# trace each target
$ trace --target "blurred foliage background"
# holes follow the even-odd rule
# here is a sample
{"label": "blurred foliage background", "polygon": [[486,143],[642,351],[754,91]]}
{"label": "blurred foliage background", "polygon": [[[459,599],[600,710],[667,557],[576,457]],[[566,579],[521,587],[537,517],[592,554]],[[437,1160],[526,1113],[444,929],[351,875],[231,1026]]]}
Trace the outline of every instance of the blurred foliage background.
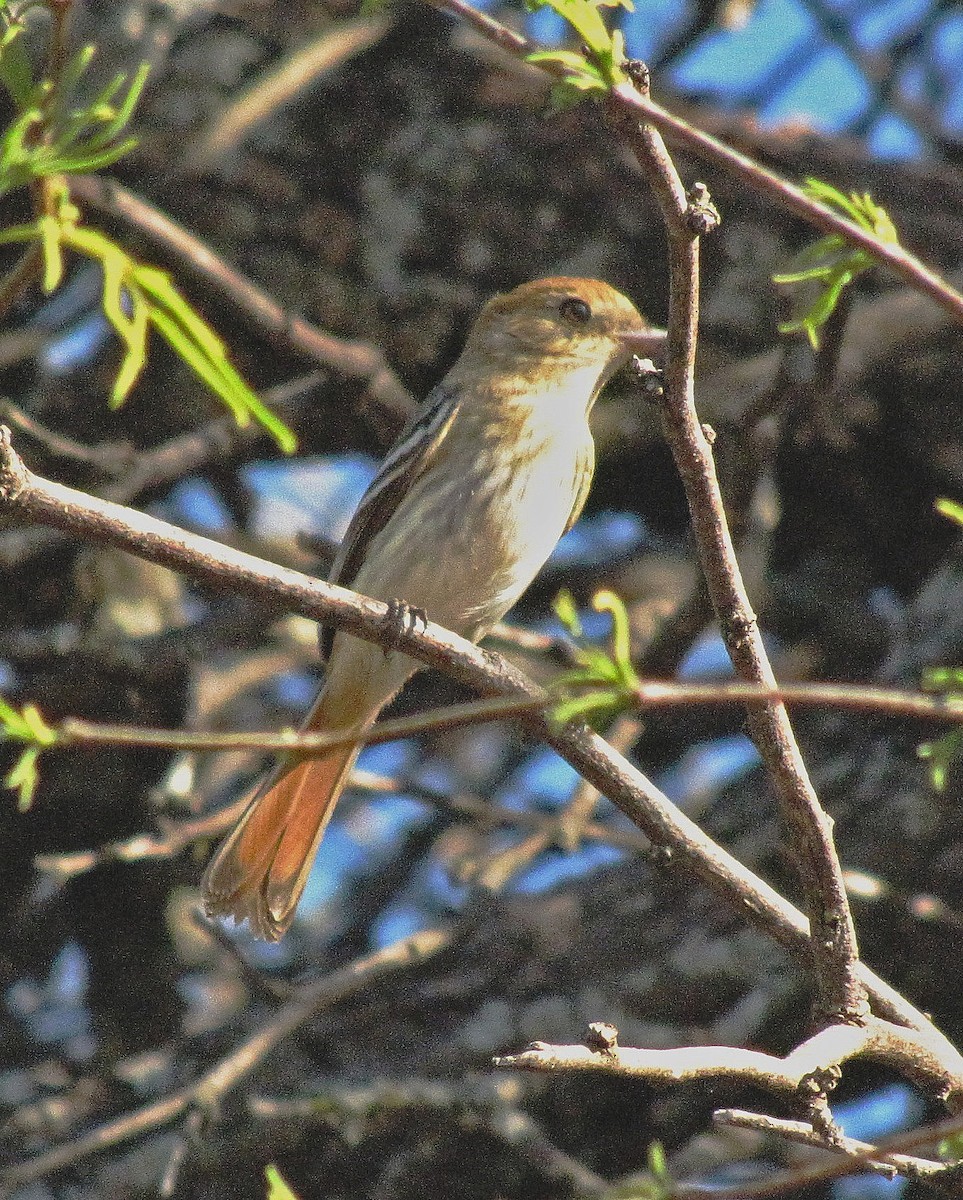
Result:
{"label": "blurred foliage background", "polygon": [[[785,1051],[807,1028],[807,977],[796,963],[643,847],[607,803],[577,852],[554,847],[552,819],[579,785],[569,769],[506,723],[368,751],[323,848],[295,929],[278,948],[212,940],[192,914],[211,835],[150,858],[109,848],[202,816],[241,797],[264,765],[253,756],[188,757],[124,750],[45,755],[33,809],[0,804],[2,1161],[19,1161],[187,1084],[269,1018],[285,985],[318,977],[413,930],[444,924],[455,936],[442,958],[375,984],[303,1025],[201,1122],[171,1125],[19,1188],[18,1200],[87,1195],[264,1196],[263,1165],[275,1161],[300,1196],[596,1196],[644,1169],[652,1139],[665,1143],[673,1175],[725,1181],[760,1176],[804,1152],[705,1132],[711,1108],[748,1099],[718,1088],[652,1089],[620,1079],[493,1077],[489,1058],[535,1039],[577,1041],[590,1020],[613,1021],[624,1045],[667,1046],[713,1041]],[[591,106],[550,115],[545,80],[438,13],[408,3],[360,20],[351,4],[104,0],[72,6],[71,41],[96,43],[95,77],[152,65],[133,128],[140,142],[109,174],[173,218],[287,309],[337,337],[379,347],[413,397],[421,398],[454,359],[471,316],[491,293],[547,273],[597,275],[626,290],[656,322],[666,317],[665,238],[645,181]],[[804,339],[779,336],[789,300],[770,280],[814,233],[710,164],[681,158],[684,179],[707,183],[724,222],[705,250],[698,404],[711,425],[745,568],[782,677],[916,683],[924,666],[961,661],[958,534],[932,507],[937,496],[963,496],[959,337],[942,312],[879,270],[862,278],[815,355]],[[165,345],[152,343],[147,370],[119,413],[106,406],[122,352],[100,311],[97,271],[76,262],[57,295],[25,294],[0,329],[0,388],[18,447],[34,471],[122,500],[286,563],[321,572],[405,407],[404,397],[314,358],[246,317],[187,254],[130,222],[111,193],[87,188],[85,214],[142,259],[169,269],[260,392],[278,387],[300,451],[285,460],[264,436],[232,433],[215,401]],[[641,1],[622,22],[629,52],[647,59],[659,101],[798,181],[810,175],[874,195],[915,253],[959,281],[963,16],[955,3],[692,2]],[[48,714],[202,729],[265,728],[297,723],[318,681],[314,629],[124,557],[30,528],[0,529],[0,689]],[[957,938],[963,841],[955,773],[937,796],[914,752],[923,731],[852,715],[808,714],[798,722],[817,786],[835,819],[865,957],[959,1042],[963,1029]],[[662,675],[724,672],[711,621],[700,608],[683,501],[652,405],[624,378],[595,412],[600,468],[587,512],[512,618],[534,634],[554,634],[549,601],[564,584],[584,607],[599,585],[619,591],[630,608],[639,669]],[[612,736],[726,846],[794,897],[769,794],[735,712],[719,709],[622,722]],[[864,1065],[848,1072],[838,1098],[850,1132],[867,1137],[920,1119],[922,1100]],[[446,680],[424,674],[397,701],[397,713],[464,697]],[[548,44],[562,35],[553,14],[498,10]],[[543,677],[556,668],[516,640],[502,647]],[[28,218],[24,194],[0,200],[4,225]],[[39,56],[48,30],[37,11],[29,34]]]}

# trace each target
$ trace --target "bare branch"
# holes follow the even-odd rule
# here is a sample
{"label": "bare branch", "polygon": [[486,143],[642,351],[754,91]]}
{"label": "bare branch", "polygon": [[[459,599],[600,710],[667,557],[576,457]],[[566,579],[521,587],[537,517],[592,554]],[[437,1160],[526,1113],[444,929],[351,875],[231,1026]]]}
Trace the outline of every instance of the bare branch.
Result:
{"label": "bare branch", "polygon": [[361,989],[383,974],[421,963],[450,945],[450,934],[430,929],[401,940],[388,947],[358,959],[303,988],[255,1032],[195,1082],[158,1101],[109,1122],[71,1142],[17,1163],[0,1173],[0,1190],[5,1194],[43,1176],[177,1120],[196,1108],[208,1113],[215,1112],[225,1096],[281,1042],[318,1013]]}
{"label": "bare branch", "polygon": [[[390,607],[292,570],[279,567],[142,514],[32,475],[11,448],[8,431],[0,429],[0,510],[53,525],[85,539],[106,542],[199,579],[346,630],[376,643],[383,640]],[[714,842],[661,793],[645,775],[584,726],[558,728],[537,713],[520,718],[528,729],[565,757],[580,774],[621,809],[675,863],[693,873],[739,911],[754,920],[807,963],[812,953],[807,920],[791,903]],[[424,629],[393,631],[394,647],[444,671],[483,694],[544,700],[544,692],[507,661],[429,622]],[[936,1032],[926,1016],[861,963],[857,969],[880,1014],[914,1029]],[[957,1053],[947,1040],[947,1054]]]}
{"label": "bare branch", "polygon": [[537,1041],[518,1054],[496,1057],[495,1066],[540,1071],[601,1071],[663,1083],[717,1080],[758,1087],[796,1102],[815,1087],[822,1089],[827,1075],[855,1057],[886,1063],[957,1109],[963,1104],[963,1055],[954,1050],[947,1058],[941,1040],[869,1016],[864,1025],[841,1024],[826,1026],[782,1059],[759,1051],[723,1046],[695,1046],[656,1050],[619,1047],[614,1029],[603,1043],[593,1029],[583,1045],[552,1045]]}
{"label": "bare branch", "polygon": [[111,179],[90,175],[70,176],[71,195],[80,203],[108,215],[149,238],[177,263],[179,269],[211,288],[260,334],[282,351],[297,354],[346,377],[365,382],[368,399],[377,405],[395,432],[414,408],[413,400],[385,360],[381,351],[369,343],[336,338],[281,307],[275,300],[212,251],[208,245],[152,205]]}
{"label": "bare branch", "polygon": [[[712,451],[713,434],[701,424],[694,403],[694,364],[698,320],[699,244],[697,233],[713,210],[705,188],[698,184],[687,194],[659,133],[651,125],[638,126],[612,104],[623,135],[650,180],[665,219],[669,240],[670,298],[662,412],[665,431],[686,492],[700,560],[728,652],[737,673],[745,680],[775,689],[776,681],[740,570],[728,524]],[[868,1003],[856,969],[859,957],[855,931],[832,835],[832,822],[819,803],[783,704],[772,701],[748,704],[749,730],[776,790],[783,819],[802,884],[813,935],[813,968],[817,984],[817,1020],[859,1022],[868,1013]],[[643,98],[648,94],[648,75],[639,71],[636,83]]]}

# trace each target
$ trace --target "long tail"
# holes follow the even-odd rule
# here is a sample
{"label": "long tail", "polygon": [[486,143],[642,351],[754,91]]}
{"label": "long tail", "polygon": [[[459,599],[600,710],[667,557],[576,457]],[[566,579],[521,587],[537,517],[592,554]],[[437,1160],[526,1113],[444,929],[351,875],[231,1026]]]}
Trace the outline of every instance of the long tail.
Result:
{"label": "long tail", "polygon": [[[276,942],[291,923],[320,842],[360,748],[355,744],[332,750],[326,755],[281,765],[259,789],[236,826],[222,844],[203,875],[202,888],[205,909],[210,916],[232,916],[238,923],[247,919],[255,936]],[[303,725],[303,731],[325,732],[335,728],[323,692]]]}

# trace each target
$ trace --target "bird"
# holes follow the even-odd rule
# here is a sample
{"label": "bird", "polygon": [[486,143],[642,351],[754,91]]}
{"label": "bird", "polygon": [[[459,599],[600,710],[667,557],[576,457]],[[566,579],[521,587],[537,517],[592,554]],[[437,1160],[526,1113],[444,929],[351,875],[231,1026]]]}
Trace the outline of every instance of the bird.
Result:
{"label": "bird", "polygon": [[[472,641],[480,641],[519,599],[582,510],[593,477],[595,453],[588,417],[603,386],[632,356],[658,357],[666,335],[651,326],[624,294],[600,280],[556,276],[528,282],[488,301],[471,325],[461,355],[404,428],[359,503],[331,569],[330,581],[391,605],[401,605]],[[349,740],[317,756],[285,758],[267,777],[209,863],[201,883],[206,914],[247,922],[255,937],[277,942],[290,925],[324,832],[355,761],[363,734],[421,664],[404,654],[337,631],[321,638],[328,655],[323,686],[302,728]]]}

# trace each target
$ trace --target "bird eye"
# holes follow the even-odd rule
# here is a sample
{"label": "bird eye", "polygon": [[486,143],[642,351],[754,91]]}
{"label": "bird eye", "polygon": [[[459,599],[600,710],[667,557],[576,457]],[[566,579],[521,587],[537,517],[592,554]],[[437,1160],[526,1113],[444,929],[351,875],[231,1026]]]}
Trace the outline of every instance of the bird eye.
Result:
{"label": "bird eye", "polygon": [[592,311],[590,305],[580,297],[570,296],[562,300],[559,306],[559,314],[567,320],[577,324],[585,324],[589,322],[592,316]]}

